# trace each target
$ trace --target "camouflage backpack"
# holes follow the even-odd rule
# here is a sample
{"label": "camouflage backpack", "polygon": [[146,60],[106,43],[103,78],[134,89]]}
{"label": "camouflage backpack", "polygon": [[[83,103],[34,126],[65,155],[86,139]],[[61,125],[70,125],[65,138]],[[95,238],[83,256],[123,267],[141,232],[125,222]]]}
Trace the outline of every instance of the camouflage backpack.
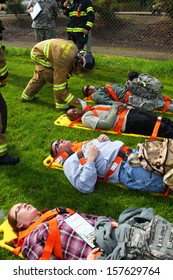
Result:
{"label": "camouflage backpack", "polygon": [[[132,259],[145,260],[173,260],[173,255],[172,232],[172,228],[173,224],[169,222],[161,216],[155,215],[151,222],[147,222],[147,218],[145,224],[143,218],[139,219],[136,224],[132,225],[131,234],[129,242],[126,242],[127,253],[127,257],[132,256]],[[144,222],[140,224],[139,220]]]}
{"label": "camouflage backpack", "polygon": [[109,224],[109,219],[104,217],[99,217],[95,224],[95,239],[96,243],[105,253],[105,254],[97,256],[97,259],[118,260],[128,260],[132,259],[141,260],[173,260],[173,224],[168,221],[162,217],[154,214],[153,208],[128,208],[121,213],[117,222],[119,226],[113,230]]}
{"label": "camouflage backpack", "polygon": [[163,182],[171,189],[173,189],[173,139],[164,139],[159,141],[159,140],[148,139],[143,142],[144,143],[139,143],[137,147],[138,151],[140,151],[136,154],[132,153],[128,158],[129,164],[133,166],[138,166],[142,165],[144,169],[154,172],[163,176]]}
{"label": "camouflage backpack", "polygon": [[127,80],[125,85],[126,91],[130,90],[132,93],[138,95],[142,97],[146,97],[149,93],[150,98],[152,98],[154,99],[158,93],[161,93],[163,86],[161,82],[159,80],[152,76],[148,74],[142,73],[144,74],[137,75],[139,76],[135,78],[132,80]]}

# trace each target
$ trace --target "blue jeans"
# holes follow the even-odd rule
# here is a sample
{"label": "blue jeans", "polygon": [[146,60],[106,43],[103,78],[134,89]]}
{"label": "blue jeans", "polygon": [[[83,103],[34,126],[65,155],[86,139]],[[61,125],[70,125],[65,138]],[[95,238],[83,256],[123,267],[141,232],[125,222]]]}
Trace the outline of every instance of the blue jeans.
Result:
{"label": "blue jeans", "polygon": [[[153,172],[148,171],[146,170],[141,166],[137,167],[133,167],[129,165],[128,161],[126,161],[120,173],[119,178],[120,183],[129,188],[130,189],[137,190],[141,190],[147,192],[154,192],[163,193],[166,191],[166,187],[164,183],[163,182],[163,177]],[[137,152],[137,150],[133,150],[133,152]]]}

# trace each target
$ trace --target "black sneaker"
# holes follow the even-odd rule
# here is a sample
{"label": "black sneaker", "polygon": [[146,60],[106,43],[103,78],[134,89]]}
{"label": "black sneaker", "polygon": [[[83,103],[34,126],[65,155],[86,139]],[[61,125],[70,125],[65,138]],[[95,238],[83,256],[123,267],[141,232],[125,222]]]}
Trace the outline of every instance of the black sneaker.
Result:
{"label": "black sneaker", "polygon": [[74,105],[70,105],[69,104],[68,109],[72,109],[77,107]]}
{"label": "black sneaker", "polygon": [[6,155],[0,157],[0,165],[14,165],[18,163],[19,163],[20,159],[18,156],[11,156],[7,154],[4,154]]}

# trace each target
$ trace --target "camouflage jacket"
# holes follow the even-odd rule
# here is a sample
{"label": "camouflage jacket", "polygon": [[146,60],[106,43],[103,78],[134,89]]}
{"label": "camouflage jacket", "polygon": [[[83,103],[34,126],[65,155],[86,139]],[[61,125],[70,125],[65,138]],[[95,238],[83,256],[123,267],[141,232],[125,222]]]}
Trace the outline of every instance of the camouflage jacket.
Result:
{"label": "camouflage jacket", "polygon": [[[104,86],[100,86],[102,87],[95,87],[94,91],[92,95],[92,99],[98,104],[113,105],[114,101],[115,101],[113,97],[109,94],[108,89]],[[116,95],[120,101],[120,102],[124,103],[123,102],[126,92],[125,87],[117,84],[110,84],[110,85],[115,93],[116,93]]]}
{"label": "camouflage jacket", "polygon": [[58,5],[56,0],[31,0],[28,5],[27,8],[27,12],[32,7],[38,2],[40,5],[42,9],[41,13],[37,16],[35,20],[33,20],[32,27],[34,28],[45,29],[49,28],[56,27],[56,17],[58,12],[59,14],[59,10]]}
{"label": "camouflage jacket", "polygon": [[119,225],[117,228],[113,229],[111,224],[108,218],[104,217],[100,217],[97,221],[95,225],[95,232],[96,242],[103,251],[104,252],[97,256],[97,259],[118,260],[128,260],[132,259],[143,260],[156,260],[160,259],[169,260],[173,260],[173,248],[172,237],[173,239],[172,229],[173,225],[163,218],[159,216],[154,216],[154,212],[152,208],[140,208],[138,209],[126,209],[119,217],[118,223]]}
{"label": "camouflage jacket", "polygon": [[[163,95],[159,93],[152,94],[148,92],[149,93],[145,93],[145,97],[144,95],[135,94],[134,91],[128,98],[127,104],[136,108],[142,109],[148,111],[152,111],[156,110],[161,111],[163,110],[166,103],[165,100],[164,95]],[[107,89],[105,85],[100,87],[95,87],[95,89],[92,95],[92,99],[94,100],[96,104],[100,104],[111,105],[114,103],[114,99],[110,94]],[[124,99],[126,95],[127,90],[126,90],[125,86],[121,86],[117,84],[110,84],[113,90],[120,101],[120,102],[124,103]],[[167,111],[173,112],[173,101],[172,99],[170,105]]]}

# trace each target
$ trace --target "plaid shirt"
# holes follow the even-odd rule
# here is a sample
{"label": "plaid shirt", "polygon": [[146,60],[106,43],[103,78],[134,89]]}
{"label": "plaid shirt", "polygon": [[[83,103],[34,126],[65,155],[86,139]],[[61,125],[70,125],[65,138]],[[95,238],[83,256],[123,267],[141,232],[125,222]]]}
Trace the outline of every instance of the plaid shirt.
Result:
{"label": "plaid shirt", "polygon": [[[71,260],[86,259],[88,255],[92,249],[72,228],[68,226],[64,220],[72,214],[65,213],[63,214],[57,215],[56,219],[57,219],[60,234],[62,249],[64,260]],[[24,258],[32,260],[39,260],[42,254],[44,247],[46,241],[49,233],[49,229],[48,222],[43,222],[25,238],[24,243],[22,247],[22,253]],[[98,218],[98,216],[89,215],[81,213],[79,213],[81,216],[93,226],[94,226],[95,222]],[[50,258],[56,260],[59,259],[52,254]]]}

